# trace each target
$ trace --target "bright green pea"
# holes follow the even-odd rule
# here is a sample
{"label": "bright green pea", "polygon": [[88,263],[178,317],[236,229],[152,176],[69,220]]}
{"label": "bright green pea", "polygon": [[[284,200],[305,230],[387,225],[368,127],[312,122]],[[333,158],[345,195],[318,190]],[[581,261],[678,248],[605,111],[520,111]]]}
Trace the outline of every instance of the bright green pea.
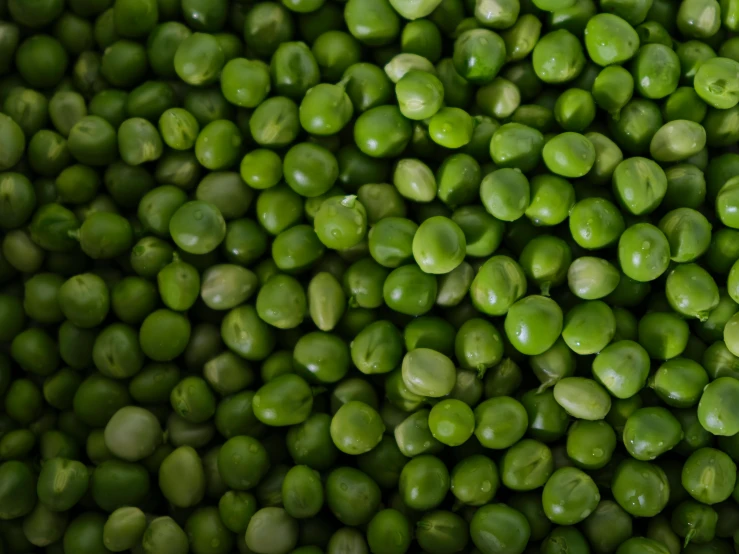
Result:
{"label": "bright green pea", "polygon": [[532,59],[534,69],[538,77],[546,83],[553,84],[565,83],[574,79],[580,74],[586,64],[582,46],[577,37],[565,29],[559,29],[544,35],[537,43],[533,50]]}

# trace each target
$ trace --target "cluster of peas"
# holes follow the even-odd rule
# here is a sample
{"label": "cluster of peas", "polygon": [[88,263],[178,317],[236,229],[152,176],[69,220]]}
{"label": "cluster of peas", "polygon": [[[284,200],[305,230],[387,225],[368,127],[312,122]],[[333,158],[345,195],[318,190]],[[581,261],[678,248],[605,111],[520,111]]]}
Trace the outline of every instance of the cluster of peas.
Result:
{"label": "cluster of peas", "polygon": [[732,554],[739,546],[739,153],[739,0],[56,0],[0,0],[0,554],[233,554]]}

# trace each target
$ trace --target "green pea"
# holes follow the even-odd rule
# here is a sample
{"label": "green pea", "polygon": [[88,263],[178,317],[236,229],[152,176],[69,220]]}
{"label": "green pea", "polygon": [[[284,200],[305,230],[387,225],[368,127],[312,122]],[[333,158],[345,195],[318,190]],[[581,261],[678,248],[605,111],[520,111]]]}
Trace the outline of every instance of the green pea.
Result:
{"label": "green pea", "polygon": [[370,406],[360,401],[348,401],[334,415],[331,422],[330,432],[333,442],[340,451],[353,455],[359,455],[370,451],[379,443],[385,430],[385,426],[376,410]]}
{"label": "green pea", "polygon": [[354,138],[357,145],[362,152],[374,158],[394,157],[401,153],[410,140],[412,132],[411,124],[402,114],[398,108],[393,106],[378,106],[367,110],[359,116],[354,127]]}
{"label": "green pea", "polygon": [[562,336],[567,345],[577,354],[584,355],[598,353],[609,344],[616,331],[616,322],[612,311],[608,305],[601,301],[594,300],[585,302],[577,305],[567,312],[564,321]]}
{"label": "green pea", "polygon": [[523,173],[515,169],[498,169],[485,176],[482,180],[480,188],[480,198],[487,211],[496,218],[505,221],[514,221],[522,216],[530,204],[530,190],[529,181]]}
{"label": "green pea", "polygon": [[501,477],[503,484],[511,490],[522,491],[534,490],[544,485],[553,472],[553,460],[550,448],[538,441],[531,439],[524,439],[512,446],[504,455],[501,461]]}
{"label": "green pea", "polygon": [[314,400],[309,386],[300,376],[293,374],[287,374],[276,378],[262,386],[255,395],[253,404],[254,412],[258,419],[267,425],[276,426],[292,425],[306,421]]}
{"label": "green pea", "polygon": [[55,458],[47,461],[40,470],[37,486],[38,499],[48,508],[57,511],[66,511],[75,505],[82,497],[88,489],[89,475],[88,470],[80,461]]}
{"label": "green pea", "polygon": [[736,481],[736,465],[729,455],[720,450],[706,447],[696,451],[688,457],[683,468],[681,481],[683,486],[694,499],[705,504],[711,505],[724,501],[730,496]]}
{"label": "green pea", "polygon": [[554,396],[557,402],[571,415],[579,419],[594,421],[605,418],[611,406],[611,401],[606,390],[594,380],[582,377],[568,377],[558,381],[554,387]]}
{"label": "green pea", "polygon": [[475,421],[475,435],[482,445],[488,448],[503,449],[510,447],[521,439],[525,433],[529,421],[526,409],[521,403],[512,398],[503,396],[487,399],[474,409]]}
{"label": "green pea", "polygon": [[264,101],[255,109],[249,121],[249,129],[255,142],[261,146],[276,148],[286,146],[293,142],[298,135],[299,127],[299,116],[298,107],[292,99],[282,96],[275,96]]}
{"label": "green pea", "polygon": [[539,40],[534,48],[532,56],[533,65],[537,75],[542,81],[552,84],[564,83],[573,79],[579,75],[585,64],[585,59],[582,47],[578,39],[571,33],[563,28],[546,34]]}
{"label": "green pea", "polygon": [[622,269],[627,276],[641,282],[652,281],[666,271],[669,264],[670,249],[669,244],[664,234],[656,227],[647,223],[638,223],[626,229],[620,237],[618,246],[619,254],[619,259]]}
{"label": "green pea", "polygon": [[531,200],[524,213],[535,225],[550,226],[560,223],[566,219],[575,202],[574,190],[571,184],[563,178],[548,174],[534,176],[531,180]]}
{"label": "green pea", "polygon": [[542,495],[543,508],[548,518],[558,525],[572,525],[585,519],[595,510],[600,500],[600,495],[596,485],[588,475],[579,469],[568,467],[564,467],[554,472],[544,487]]}
{"label": "green pea", "polygon": [[493,79],[504,65],[506,54],[505,41],[496,33],[486,29],[470,29],[459,35],[454,44],[453,59],[454,66],[459,75],[474,84],[485,84]]}
{"label": "green pea", "polygon": [[442,502],[450,487],[450,475],[445,465],[436,457],[432,455],[422,455],[413,458],[406,464],[401,473],[399,483],[399,492],[405,503],[409,508],[426,511],[434,508]]}
{"label": "green pea", "polygon": [[632,397],[644,387],[649,373],[649,354],[640,344],[630,340],[622,340],[613,343],[602,350],[594,359],[592,368],[594,377],[616,398],[625,399]]}
{"label": "green pea", "polygon": [[470,536],[475,546],[483,552],[498,548],[512,552],[523,551],[529,539],[531,531],[530,525],[523,514],[504,504],[490,504],[477,510],[473,516],[470,525]]}
{"label": "green pea", "polygon": [[698,417],[703,427],[714,435],[723,436],[730,436],[734,434],[734,430],[739,428],[739,421],[731,415],[729,408],[734,398],[739,392],[739,387],[735,387],[732,378],[720,376],[705,387],[698,405]]}
{"label": "green pea", "polygon": [[713,107],[721,109],[729,109],[735,106],[739,100],[739,91],[737,87],[736,71],[738,62],[728,58],[716,57],[708,60],[701,64],[695,76],[694,84],[695,90],[706,103]]}

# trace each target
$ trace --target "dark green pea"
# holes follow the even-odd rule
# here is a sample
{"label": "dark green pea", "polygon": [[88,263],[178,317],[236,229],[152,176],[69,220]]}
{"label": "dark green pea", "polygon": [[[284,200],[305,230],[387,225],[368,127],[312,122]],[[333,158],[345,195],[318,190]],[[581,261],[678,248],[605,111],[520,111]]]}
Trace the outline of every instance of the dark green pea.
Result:
{"label": "dark green pea", "polygon": [[724,501],[732,494],[736,480],[736,466],[732,459],[723,451],[712,448],[701,448],[693,453],[686,461],[682,473],[682,485],[694,499],[705,504],[711,505]]}
{"label": "dark green pea", "polygon": [[[27,156],[30,167],[34,172],[46,177],[54,177],[60,173],[63,169],[71,163],[71,155],[67,146],[66,140],[59,134],[51,130],[43,129],[33,135],[28,144]],[[37,193],[37,203],[42,203]]]}
{"label": "dark green pea", "polygon": [[135,547],[139,542],[143,536],[147,526],[147,521],[144,512],[135,507],[123,507],[114,511],[108,518],[103,529],[103,542],[106,548],[115,552],[123,551]]}
{"label": "dark green pea", "polygon": [[617,269],[607,261],[599,258],[585,256],[577,259],[570,264],[567,274],[568,286],[575,296],[587,300],[594,300],[602,298],[614,291],[620,280],[620,275]]}
{"label": "dark green pea", "polygon": [[667,169],[665,173],[667,180],[667,190],[665,196],[661,205],[667,208],[688,208],[697,209],[704,203],[706,194],[706,182],[703,172],[695,166],[688,164],[678,164]]}
{"label": "dark green pea", "polygon": [[69,151],[79,162],[92,166],[106,165],[114,161],[118,154],[118,149],[116,133],[111,124],[101,117],[93,115],[80,118],[69,131],[68,143]]}
{"label": "dark green pea", "polygon": [[158,123],[160,133],[163,140],[168,146],[177,150],[186,150],[193,147],[200,130],[199,124],[192,114],[181,108],[170,108],[162,113]]}
{"label": "dark green pea", "polygon": [[45,462],[41,469],[37,485],[37,491],[39,499],[46,507],[55,511],[66,511],[75,505],[87,491],[89,479],[88,469],[79,461],[54,458]]}
{"label": "dark green pea", "polygon": [[507,313],[510,307],[526,293],[526,277],[521,267],[513,259],[506,256],[493,256],[482,265],[471,284],[470,292],[472,301],[477,309],[489,315],[503,315]]}
{"label": "dark green pea", "polygon": [[678,356],[684,351],[688,341],[689,329],[687,324],[678,314],[662,312],[653,312],[644,315],[640,320],[638,330],[639,342],[647,351],[652,358],[664,360]]}
{"label": "dark green pea", "polygon": [[267,452],[258,440],[247,436],[236,436],[226,441],[220,450],[218,456],[218,470],[221,477],[229,488],[237,490],[247,490],[253,488],[264,476],[269,468],[269,460]]}
{"label": "dark green pea", "polygon": [[60,323],[64,318],[64,312],[62,310],[58,295],[64,283],[63,278],[58,275],[49,273],[41,273],[33,276],[24,283],[24,291],[23,308],[27,316],[41,323]]}
{"label": "dark green pea", "polygon": [[299,111],[300,122],[303,129],[314,135],[324,136],[333,135],[345,127],[351,118],[354,109],[349,96],[343,86],[321,83],[308,90],[301,101]]}
{"label": "dark green pea", "polygon": [[226,224],[219,210],[212,204],[201,201],[192,201],[184,204],[171,216],[169,227],[172,238],[179,247],[191,254],[205,254],[214,250],[224,239],[226,232]]}
{"label": "dark green pea", "polygon": [[667,503],[670,489],[665,472],[658,466],[648,462],[629,459],[620,463],[614,475],[611,488],[614,498],[625,511],[634,516],[641,517],[652,517],[661,511]]}
{"label": "dark green pea", "polygon": [[180,380],[180,371],[175,365],[169,364],[149,364],[133,377],[129,384],[129,390],[133,398],[138,402],[145,404],[160,404],[168,402],[172,390]]}
{"label": "dark green pea", "polygon": [[217,120],[209,123],[201,130],[195,144],[195,153],[198,160],[203,167],[215,171],[227,169],[235,165],[241,153],[241,147],[243,139],[242,134],[234,122],[223,120]]}
{"label": "dark green pea", "polygon": [[425,513],[422,518],[416,522],[416,539],[420,546],[427,552],[447,552],[463,550],[469,541],[469,534],[467,522],[460,516],[452,512],[441,510]]}
{"label": "dark green pea", "polygon": [[623,432],[624,443],[629,454],[639,460],[652,460],[676,446],[683,437],[682,429],[679,422],[667,409],[659,407],[637,409],[627,420]]}
{"label": "dark green pea", "polygon": [[364,374],[387,373],[396,368],[402,359],[403,347],[401,334],[393,324],[387,321],[381,320],[371,324],[361,331],[351,343],[351,355],[353,363]]}
{"label": "dark green pea", "polygon": [[380,106],[370,109],[361,114],[354,125],[354,138],[360,150],[370,156],[379,158],[396,156],[404,149],[411,137],[412,129],[409,121],[405,119],[399,109],[393,106]]}
{"label": "dark green pea", "polygon": [[253,405],[254,412],[258,419],[267,425],[276,426],[294,425],[306,421],[313,403],[313,397],[310,387],[301,377],[295,374],[287,374],[276,378],[261,387],[257,392],[254,398]]}
{"label": "dark green pea", "polygon": [[500,485],[500,479],[496,463],[486,456],[482,455],[473,455],[464,459],[455,465],[451,473],[451,483],[450,488],[452,493],[459,502],[472,506],[480,506],[486,504],[492,500]]}
{"label": "dark green pea", "polygon": [[565,377],[556,383],[553,390],[556,401],[561,406],[571,415],[579,419],[594,421],[602,419],[607,415],[611,405],[611,401],[605,389],[599,383],[594,380],[582,377]]}
{"label": "dark green pea", "polygon": [[306,44],[299,42],[283,42],[276,50],[272,56],[270,66],[270,72],[272,84],[279,95],[295,99],[302,98],[306,91],[319,83],[320,79],[319,67],[312,53]]}
{"label": "dark green pea", "polygon": [[435,114],[431,118],[428,129],[431,139],[437,144],[446,148],[454,149],[462,147],[469,143],[472,137],[473,129],[473,121],[470,115],[460,108],[447,107],[441,109]]}
{"label": "dark green pea", "polygon": [[214,82],[217,78],[226,61],[224,54],[216,38],[212,35],[204,33],[196,32],[180,41],[173,59],[174,68],[180,78],[188,84],[196,86],[206,85]]}
{"label": "dark green pea", "polygon": [[10,353],[14,361],[24,370],[38,375],[47,376],[54,372],[59,364],[59,357],[58,348],[54,340],[41,328],[31,327],[16,335],[10,346]]}
{"label": "dark green pea", "polygon": [[68,64],[68,56],[61,43],[56,39],[44,34],[36,34],[23,41],[17,49],[15,59],[17,69],[23,79],[33,87],[42,89],[53,87],[59,83],[64,75]]}
{"label": "dark green pea", "polygon": [[607,388],[610,393],[617,398],[625,399],[633,396],[645,385],[649,372],[649,356],[646,350],[637,343],[630,340],[622,340],[609,345],[598,354],[593,362],[593,374],[600,383]]}
{"label": "dark green pea", "polygon": [[541,354],[552,346],[562,330],[563,315],[558,305],[549,298],[533,295],[518,301],[510,307],[506,315],[505,324],[506,335],[516,350],[528,355]]}
{"label": "dark green pea", "polygon": [[299,271],[308,267],[323,255],[325,248],[312,228],[307,225],[297,225],[280,233],[272,243],[272,256],[278,268],[284,271]]}
{"label": "dark green pea", "polygon": [[[128,93],[121,90],[109,89],[98,92],[90,101],[88,108],[90,116],[100,117],[104,121],[112,125],[116,129],[126,120],[126,103],[128,99]],[[73,105],[68,107],[75,108],[73,120],[69,125],[73,125],[85,114]],[[66,121],[71,118],[72,114],[68,114],[62,110],[58,115]],[[74,97],[67,97],[65,100],[67,104],[71,103]],[[53,100],[61,95],[57,94],[51,99]],[[63,130],[59,130],[63,134],[65,134]]]}
{"label": "dark green pea", "polygon": [[362,52],[360,43],[352,36],[342,30],[327,30],[316,38],[312,47],[312,52],[320,69],[322,79],[329,81],[339,81],[347,68],[360,61]]}
{"label": "dark green pea", "polygon": [[385,426],[376,410],[363,402],[357,401],[348,401],[334,415],[331,422],[330,430],[331,438],[338,449],[346,454],[359,455],[370,451],[379,443],[385,430]]}
{"label": "dark green pea", "polygon": [[490,153],[495,164],[500,167],[519,169],[524,172],[530,171],[538,165],[544,143],[543,135],[537,130],[518,123],[508,123],[495,130],[490,145]]}
{"label": "dark green pea", "polygon": [[105,283],[99,276],[89,273],[76,276],[68,280],[59,288],[58,297],[59,307],[69,321],[78,327],[89,328],[99,325],[106,317],[109,309],[110,301],[109,291]]}
{"label": "dark green pea", "polygon": [[440,216],[428,218],[421,224],[414,235],[412,247],[414,257],[422,271],[426,273],[441,274],[450,272],[461,263],[466,252],[466,242],[465,237],[461,229],[453,220]]}
{"label": "dark green pea", "polygon": [[450,484],[450,478],[448,470],[440,459],[432,455],[422,455],[412,459],[406,464],[401,473],[399,483],[399,491],[406,506],[413,509],[426,511],[434,508],[440,504],[449,490]]}
{"label": "dark green pea", "polygon": [[161,443],[163,439],[162,429],[156,417],[148,410],[133,406],[127,406],[117,411],[108,422],[105,429],[105,444],[109,451],[117,457],[129,461],[138,461],[151,455]]}
{"label": "dark green pea", "polygon": [[669,244],[664,234],[656,227],[647,223],[637,223],[624,231],[619,240],[619,259],[622,269],[627,276],[641,282],[646,282],[654,280],[667,270],[669,263],[670,249]]}
{"label": "dark green pea", "polygon": [[712,508],[693,501],[685,501],[676,506],[672,516],[672,527],[678,536],[685,538],[686,543],[691,541],[695,544],[700,544],[708,542],[714,538],[718,515]]}
{"label": "dark green pea", "polygon": [[719,299],[718,287],[712,277],[702,268],[696,264],[686,264],[678,266],[668,274],[665,287],[665,292],[671,307],[679,313],[687,317],[696,317],[704,321],[710,312],[718,305]]}
{"label": "dark green pea", "polygon": [[129,117],[134,118],[143,118],[155,124],[166,111],[173,109],[177,101],[174,90],[168,83],[153,81],[148,81],[135,89],[128,95],[126,103],[126,112]]}
{"label": "dark green pea", "polygon": [[139,338],[143,352],[150,358],[156,361],[170,361],[183,353],[190,338],[191,328],[189,321],[184,315],[165,309],[153,311],[145,318],[140,329]]}
{"label": "dark green pea", "polygon": [[[162,461],[159,471],[159,487],[165,498],[175,507],[185,508],[197,505],[203,498],[205,490],[205,478],[202,460],[191,446],[181,446],[173,451]],[[185,488],[180,486],[185,479],[190,485]],[[152,524],[142,540],[147,543],[147,536],[151,528]]]}
{"label": "dark green pea", "polygon": [[488,448],[502,449],[507,448],[514,444],[524,435],[528,422],[528,417],[524,407],[520,402],[506,396],[491,398],[479,404],[474,410],[476,423],[475,430],[475,435],[482,445]]}
{"label": "dark green pea", "polygon": [[[724,109],[729,109],[733,107],[739,102],[734,75],[738,62],[732,59],[719,57],[715,57],[705,61],[698,69],[695,75],[694,86],[697,93],[706,103],[715,108]],[[716,83],[722,83],[721,87],[716,87]]]}
{"label": "dark green pea", "polygon": [[616,323],[612,310],[602,301],[593,300],[578,304],[568,311],[564,319],[562,334],[563,339],[576,354],[585,355],[598,353],[609,344],[615,333]]}
{"label": "dark green pea", "polygon": [[221,310],[231,309],[241,304],[253,295],[256,289],[257,279],[253,273],[245,268],[236,265],[226,264],[209,267],[203,274],[200,289],[200,294],[206,305],[212,309]]}
{"label": "dark green pea", "polygon": [[541,288],[542,294],[548,295],[550,288],[560,285],[565,281],[567,274],[567,269],[570,265],[572,258],[569,246],[563,240],[547,235],[542,235],[531,240],[522,251],[519,261],[525,273],[530,280]]}
{"label": "dark green pea", "polygon": [[[398,447],[403,455],[413,457],[426,453],[430,454],[440,451],[444,446],[432,435],[428,422],[429,410],[419,410],[405,418],[402,422],[397,425],[394,431],[394,437]],[[405,411],[406,408],[411,411],[417,408],[423,402],[423,397],[415,395],[406,389],[396,395],[393,389],[397,382],[399,388],[403,386],[399,371],[391,374],[386,381],[387,394],[390,401],[397,405]],[[397,374],[398,379],[394,378]]]}
{"label": "dark green pea", "polygon": [[138,206],[138,217],[144,228],[162,237],[169,237],[169,224],[172,217],[177,210],[186,202],[187,198],[186,194],[180,188],[170,185],[165,185],[155,188],[145,194],[141,199]]}
{"label": "dark green pea", "polygon": [[455,354],[458,362],[463,369],[475,369],[481,372],[499,363],[503,357],[503,345],[502,338],[498,330],[490,323],[483,319],[473,318],[464,323],[457,332],[455,339]]}
{"label": "dark green pea", "polygon": [[582,177],[590,171],[595,162],[595,149],[592,143],[584,136],[578,133],[567,132],[556,136],[546,142],[542,152],[542,156],[547,167],[555,174],[570,178]]}
{"label": "dark green pea", "polygon": [[503,551],[522,552],[529,539],[531,531],[530,526],[524,515],[505,504],[489,504],[477,510],[473,516],[470,525],[470,536],[474,544],[482,551],[489,551],[499,548]]}
{"label": "dark green pea", "polygon": [[416,202],[431,202],[436,196],[438,188],[434,174],[428,166],[423,162],[417,159],[409,158],[400,160],[396,163],[393,175],[393,183],[403,197]]}
{"label": "dark green pea", "polygon": [[462,33],[455,41],[453,58],[454,66],[459,75],[474,84],[484,84],[491,81],[501,69],[505,61],[506,52],[505,43],[499,35],[492,31],[485,29],[472,29]]}
{"label": "dark green pea", "polygon": [[[725,436],[730,436],[735,433],[731,432],[737,427],[737,421],[727,412],[727,407],[736,393],[738,392],[731,377],[720,376],[706,386],[698,406],[698,416],[703,427],[714,435]],[[709,374],[713,373],[709,369]]]}
{"label": "dark green pea", "polygon": [[172,554],[182,554],[188,552],[188,538],[183,529],[171,518],[167,516],[154,518],[149,524],[143,536],[141,544],[144,552],[147,554],[153,554],[154,552],[165,551]]}
{"label": "dark green pea", "polygon": [[287,435],[287,446],[294,461],[298,464],[303,464],[317,470],[324,470],[331,466],[336,458],[338,452],[330,436],[330,426],[331,416],[324,414],[313,414],[302,423],[290,428]]}
{"label": "dark green pea", "polygon": [[737,305],[729,294],[723,290],[719,290],[719,303],[708,315],[708,319],[699,323],[696,329],[698,335],[707,342],[711,342],[724,339],[724,329],[726,325],[737,311]]}
{"label": "dark green pea", "polygon": [[613,116],[619,116],[622,109],[632,98],[634,86],[634,79],[628,71],[620,66],[614,65],[605,68],[599,73],[594,82],[592,91],[592,95],[597,105],[608,112]]}
{"label": "dark green pea", "polygon": [[427,348],[418,348],[408,353],[403,359],[402,366],[403,382],[410,392],[421,396],[440,397],[449,394],[455,385],[456,375],[453,363],[447,356]]}
{"label": "dark green pea", "polygon": [[257,295],[256,304],[257,311],[261,319],[274,326],[283,329],[295,328],[302,322],[306,309],[306,299],[304,290],[298,281],[288,275],[277,275],[268,282],[264,284]]}
{"label": "dark green pea", "polygon": [[[327,504],[332,513],[345,525],[361,525],[368,522],[377,510],[380,500],[380,490],[377,484],[366,474],[356,469],[348,467],[340,467],[333,470],[328,476],[325,483],[325,489]],[[361,497],[364,501],[358,502]]]}
{"label": "dark green pea", "polygon": [[383,285],[383,296],[386,304],[393,310],[409,315],[421,315],[429,311],[433,305],[437,294],[437,283],[435,277],[424,272],[416,265],[406,265],[393,270],[387,277]]}
{"label": "dark green pea", "polygon": [[28,425],[40,416],[42,409],[43,396],[39,388],[32,381],[25,379],[18,379],[11,382],[7,390],[6,404],[5,409],[8,416],[19,423]]}
{"label": "dark green pea", "polygon": [[613,139],[620,148],[631,154],[646,154],[653,136],[662,126],[664,122],[658,105],[651,100],[640,98],[633,98],[627,102],[620,111],[618,118],[611,118],[609,129]]}
{"label": "dark green pea", "polygon": [[261,146],[276,148],[286,146],[293,142],[299,133],[299,116],[298,107],[292,99],[282,96],[277,96],[268,99],[261,103],[254,111],[249,121],[249,128],[254,141]]}
{"label": "dark green pea", "polygon": [[439,317],[431,316],[422,316],[414,319],[407,324],[403,332],[405,345],[407,352],[419,348],[428,348],[436,351],[451,357],[454,351],[454,341],[456,332],[454,326],[449,322]]}
{"label": "dark green pea", "polygon": [[257,501],[253,494],[239,491],[228,491],[219,499],[219,513],[224,525],[233,532],[237,533],[241,533],[245,532],[249,521],[257,511]]}
{"label": "dark green pea", "polygon": [[594,511],[600,500],[600,495],[595,484],[589,476],[581,470],[570,467],[557,469],[544,487],[542,496],[543,508],[548,518],[558,525],[571,525],[582,521]]}
{"label": "dark green pea", "polygon": [[583,523],[583,532],[595,551],[604,553],[613,552],[624,542],[631,537],[633,528],[632,519],[617,503],[610,500],[602,500],[594,511]]}

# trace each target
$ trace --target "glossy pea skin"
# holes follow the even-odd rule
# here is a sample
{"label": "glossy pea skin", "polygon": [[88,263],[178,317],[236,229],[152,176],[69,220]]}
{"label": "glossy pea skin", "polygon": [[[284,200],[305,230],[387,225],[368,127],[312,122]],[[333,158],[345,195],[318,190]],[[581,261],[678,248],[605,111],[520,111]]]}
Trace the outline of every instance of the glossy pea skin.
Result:
{"label": "glossy pea skin", "polygon": [[612,402],[605,389],[594,380],[582,377],[568,377],[558,381],[554,387],[554,397],[559,405],[563,407],[570,415],[579,419],[595,421],[605,418]]}
{"label": "glossy pea skin", "polygon": [[730,495],[736,482],[736,465],[726,452],[712,448],[707,447],[697,450],[689,456],[683,467],[681,480],[684,487],[694,499],[705,504],[712,505],[723,501]]}
{"label": "glossy pea skin", "polygon": [[533,295],[520,300],[511,306],[506,315],[505,324],[506,335],[513,345],[519,352],[529,355],[541,354],[553,345],[562,330],[563,320],[563,315],[561,310],[555,302],[547,297]]}
{"label": "glossy pea skin", "polygon": [[401,472],[399,483],[399,491],[406,505],[417,510],[430,510],[439,505],[448,492],[450,484],[450,477],[447,469],[440,459],[432,455],[420,455],[408,462]]}
{"label": "glossy pea skin", "polygon": [[513,552],[523,551],[529,539],[531,531],[530,525],[522,513],[504,504],[490,504],[476,511],[470,523],[470,536],[473,543],[482,551],[503,547],[504,551]]}
{"label": "glossy pea skin", "polygon": [[634,516],[641,517],[652,517],[661,511],[667,503],[670,489],[665,472],[658,466],[649,462],[634,460],[625,460],[617,467],[611,484],[614,498],[625,511]]}

